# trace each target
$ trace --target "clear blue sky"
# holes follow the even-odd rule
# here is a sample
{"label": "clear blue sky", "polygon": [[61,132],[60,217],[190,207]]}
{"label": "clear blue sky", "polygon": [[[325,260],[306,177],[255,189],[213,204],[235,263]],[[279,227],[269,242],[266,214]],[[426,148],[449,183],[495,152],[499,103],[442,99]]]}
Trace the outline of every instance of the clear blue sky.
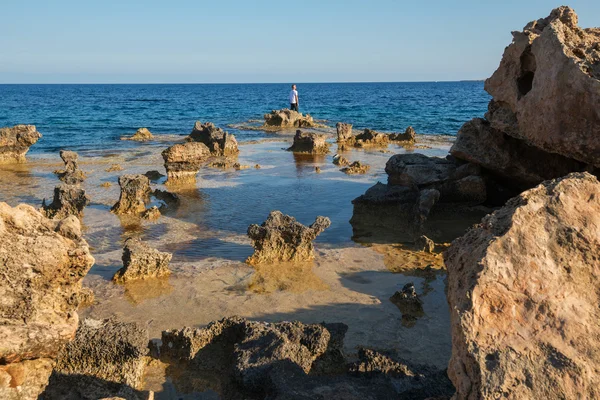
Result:
{"label": "clear blue sky", "polygon": [[[547,16],[559,3],[541,0],[465,1],[431,0],[402,1],[398,0],[328,0],[278,1],[242,0],[182,1],[82,0],[72,1],[0,0],[0,83],[42,83],[283,82],[386,81],[414,81],[480,79],[486,78],[496,69],[504,48],[511,40],[511,31],[521,29],[528,21]],[[600,0],[574,0],[569,4],[579,15],[582,27],[600,26]]]}

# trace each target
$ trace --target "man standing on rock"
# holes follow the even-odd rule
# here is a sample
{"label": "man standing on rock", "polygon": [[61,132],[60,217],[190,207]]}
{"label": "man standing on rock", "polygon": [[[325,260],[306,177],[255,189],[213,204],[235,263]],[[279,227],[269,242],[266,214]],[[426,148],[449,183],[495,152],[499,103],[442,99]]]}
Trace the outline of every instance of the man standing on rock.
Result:
{"label": "man standing on rock", "polygon": [[298,112],[298,103],[299,105],[298,98],[298,93],[296,89],[296,84],[292,85],[292,89],[290,93],[290,109],[295,111]]}

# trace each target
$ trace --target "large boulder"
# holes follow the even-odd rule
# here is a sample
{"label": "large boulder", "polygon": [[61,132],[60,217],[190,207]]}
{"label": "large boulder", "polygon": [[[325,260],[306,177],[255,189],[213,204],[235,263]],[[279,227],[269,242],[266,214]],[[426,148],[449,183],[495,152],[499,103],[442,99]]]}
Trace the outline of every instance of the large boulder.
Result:
{"label": "large boulder", "polygon": [[253,255],[246,260],[250,264],[258,264],[268,262],[308,261],[314,258],[313,243],[317,236],[330,226],[331,222],[329,218],[320,216],[316,218],[315,222],[308,227],[298,222],[292,217],[284,214],[279,211],[272,211],[266,221],[261,225],[252,224],[248,229],[248,235],[252,241],[253,246],[255,250]]}
{"label": "large boulder", "polygon": [[457,390],[456,398],[465,399],[512,398],[516,399],[575,398],[600,398],[600,392],[600,280],[600,182],[588,173],[572,173],[563,178],[545,182],[511,200],[501,209],[486,217],[464,236],[454,241],[444,256],[448,272],[448,301],[450,305],[453,349],[448,373]]}
{"label": "large boulder", "polygon": [[293,145],[286,150],[298,153],[321,154],[327,154],[329,151],[329,145],[326,141],[326,135],[312,132],[302,132],[301,130],[297,130],[294,138]]}
{"label": "large boulder", "polygon": [[85,173],[79,169],[78,162],[78,155],[76,152],[67,150],[60,150],[60,156],[65,164],[65,169],[61,170],[55,171],[59,178],[61,180],[67,184],[72,185],[78,184],[82,182],[86,179]]}
{"label": "large boulder", "polygon": [[264,127],[272,129],[275,128],[306,128],[317,127],[318,125],[309,114],[304,115],[301,113],[287,109],[283,109],[279,110],[274,110],[270,113],[264,115]]}
{"label": "large boulder", "polygon": [[152,248],[138,239],[134,238],[130,238],[125,243],[122,256],[123,268],[117,271],[113,277],[113,281],[120,283],[124,283],[132,280],[165,277],[170,274],[169,263],[172,257],[172,253],[162,252]]}
{"label": "large boulder", "polygon": [[193,182],[203,163],[207,160],[210,155],[209,149],[204,143],[194,142],[188,142],[186,143],[173,145],[162,152],[162,156],[164,160],[164,165],[167,172],[168,182],[173,183]]}
{"label": "large boulder", "polygon": [[16,163],[25,161],[25,156],[31,146],[37,142],[42,136],[33,125],[15,125],[17,126],[0,128],[0,163]]}
{"label": "large boulder", "polygon": [[151,192],[149,179],[145,175],[137,174],[127,174],[119,177],[120,195],[118,202],[112,207],[111,211],[116,214],[138,214],[146,210],[146,204],[149,200],[149,197]]}
{"label": "large boulder", "polygon": [[600,28],[582,29],[578,27],[578,17],[571,8],[563,6],[556,9],[546,18],[531,22],[520,32],[513,32],[513,41],[506,49],[499,67],[485,83],[485,89],[493,97],[495,105],[486,116],[493,127],[548,152],[558,154],[600,167],[600,69]]}
{"label": "large boulder", "polygon": [[0,398],[33,398],[46,385],[51,368],[52,359],[56,357],[60,347],[73,338],[78,324],[77,309],[82,280],[94,263],[87,244],[81,236],[79,221],[74,216],[61,221],[48,219],[32,207],[23,204],[13,208],[5,203],[0,203],[0,270],[3,277],[0,281],[0,363]]}
{"label": "large boulder", "polygon": [[213,123],[208,122],[203,124],[199,121],[196,121],[193,129],[188,138],[189,141],[193,141],[203,143],[207,146],[211,154],[217,156],[236,156],[239,152],[238,145],[234,135],[228,133],[220,128],[215,127]]}
{"label": "large boulder", "polygon": [[90,202],[90,198],[86,195],[85,190],[78,186],[62,184],[54,188],[53,201],[48,205],[46,205],[45,198],[40,211],[49,218],[54,219],[63,219],[71,215],[81,219],[83,216],[83,210]]}

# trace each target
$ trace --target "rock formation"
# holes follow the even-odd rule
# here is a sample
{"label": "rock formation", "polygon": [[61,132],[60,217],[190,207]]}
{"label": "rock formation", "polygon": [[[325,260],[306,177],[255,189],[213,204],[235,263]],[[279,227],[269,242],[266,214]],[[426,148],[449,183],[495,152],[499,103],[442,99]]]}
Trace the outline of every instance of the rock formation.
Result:
{"label": "rock formation", "polygon": [[404,133],[392,133],[392,134],[377,132],[371,129],[366,129],[361,133],[356,135],[352,135],[350,130],[342,124],[343,125],[338,124],[338,129],[337,142],[344,146],[348,145],[356,147],[385,146],[393,142],[404,144],[411,144],[415,142],[416,134],[412,127],[408,127]]}
{"label": "rock formation", "polygon": [[180,183],[194,181],[196,175],[199,171],[202,165],[210,155],[210,151],[205,144],[197,142],[188,142],[186,143],[173,145],[162,152],[162,155],[169,183]]}
{"label": "rock formation", "polygon": [[61,345],[73,338],[78,324],[77,308],[82,279],[94,263],[86,242],[81,236],[79,221],[74,216],[61,221],[47,219],[32,207],[23,204],[13,208],[5,203],[0,203],[0,263],[3,277],[0,281],[0,292],[2,296],[0,313],[0,399],[35,399],[47,384],[53,361]]}
{"label": "rock formation", "polygon": [[397,291],[389,300],[396,305],[402,314],[402,321],[404,326],[411,327],[415,324],[417,319],[424,316],[423,303],[417,294],[413,283],[407,283],[401,291]]}
{"label": "rock formation", "polygon": [[600,375],[597,371],[600,360],[600,252],[600,182],[588,173],[572,173],[563,178],[545,182],[509,201],[503,208],[484,218],[480,224],[452,243],[444,256],[448,272],[448,301],[450,305],[453,349],[448,373],[457,390],[456,398],[467,399],[494,398],[534,399],[555,398],[600,398]]}
{"label": "rock formation", "polygon": [[345,173],[350,175],[355,174],[363,174],[367,173],[370,168],[370,166],[366,164],[364,164],[359,161],[355,161],[347,166],[347,167],[341,169],[341,171]]}
{"label": "rock formation", "polygon": [[203,124],[197,120],[192,131],[188,137],[188,140],[202,143],[206,145],[212,155],[219,156],[234,156],[239,153],[237,141],[234,135],[228,133],[220,128],[215,127],[213,123],[208,122]]}
{"label": "rock formation", "polygon": [[433,253],[435,249],[435,242],[424,235],[421,235],[415,242],[415,247],[420,251],[422,251],[428,253]]}
{"label": "rock formation", "polygon": [[333,158],[333,164],[337,166],[342,166],[342,167],[350,165],[350,162],[344,157],[338,154],[336,154]]}
{"label": "rock formation", "polygon": [[156,170],[152,170],[147,172],[143,174],[150,179],[149,180],[155,183],[157,182],[164,177],[166,176]]}
{"label": "rock formation", "polygon": [[138,239],[130,238],[125,243],[122,256],[123,266],[113,277],[113,281],[120,283],[125,283],[132,280],[164,277],[170,275],[169,264],[172,257],[172,253],[161,252],[150,247]]}
{"label": "rock formation", "polygon": [[60,156],[65,164],[65,170],[54,171],[58,176],[60,180],[70,185],[74,185],[79,184],[86,179],[85,173],[79,169],[78,162],[78,155],[75,151],[60,150]]}
{"label": "rock formation", "polygon": [[78,186],[62,184],[54,188],[54,195],[52,203],[46,206],[45,198],[40,211],[47,217],[53,219],[62,219],[72,215],[81,219],[83,215],[83,210],[90,202],[90,198],[86,195],[85,190]]}
{"label": "rock formation", "polygon": [[293,145],[286,150],[298,153],[321,154],[327,154],[329,151],[329,145],[326,141],[326,135],[310,132],[302,132],[301,130],[297,130],[294,138]]}
{"label": "rock formation", "polygon": [[329,218],[319,216],[313,224],[307,227],[296,221],[293,217],[285,215],[279,211],[272,211],[267,219],[261,226],[254,224],[248,228],[248,235],[252,241],[255,250],[253,255],[246,261],[250,264],[256,264],[268,262],[306,261],[314,258],[313,249],[313,240],[331,224]]}
{"label": "rock formation", "polygon": [[140,128],[130,137],[124,137],[120,139],[122,140],[139,141],[148,141],[153,139],[154,137],[150,131],[146,128]]}
{"label": "rock formation", "polygon": [[111,211],[116,214],[138,214],[144,212],[146,209],[146,204],[149,200],[149,196],[151,192],[149,179],[145,176],[140,174],[135,175],[129,174],[119,176],[120,197],[117,203],[112,207]]}
{"label": "rock formation", "polygon": [[25,161],[25,156],[31,146],[37,142],[42,136],[33,125],[14,125],[16,126],[0,128],[0,164],[11,163],[16,163]]}
{"label": "rock formation", "polygon": [[317,127],[318,125],[309,114],[304,115],[295,111],[287,109],[283,109],[279,110],[274,110],[269,114],[264,114],[264,127],[272,129],[275,128],[306,128]]}
{"label": "rock formation", "polygon": [[390,134],[390,140],[392,141],[399,142],[414,143],[416,140],[416,132],[412,126],[410,126],[404,131],[406,132],[402,133]]}
{"label": "rock formation", "polygon": [[160,209],[156,206],[152,206],[151,208],[147,209],[141,214],[141,218],[147,220],[154,220],[158,219],[161,215]]}
{"label": "rock formation", "polygon": [[121,165],[117,164],[112,164],[109,168],[105,169],[105,172],[114,172],[121,171],[124,169]]}
{"label": "rock formation", "polygon": [[337,138],[337,143],[344,142],[345,142],[349,140],[353,137],[352,132],[352,124],[351,124],[339,122],[336,124]]}

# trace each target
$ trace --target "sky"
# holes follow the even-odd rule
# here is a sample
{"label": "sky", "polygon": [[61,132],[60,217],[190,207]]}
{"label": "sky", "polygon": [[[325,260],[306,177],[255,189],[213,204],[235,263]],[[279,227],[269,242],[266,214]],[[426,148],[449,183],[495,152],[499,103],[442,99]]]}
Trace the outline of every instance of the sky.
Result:
{"label": "sky", "polygon": [[[511,31],[520,30],[530,21],[546,16],[560,3],[544,0],[507,0],[501,1],[449,0],[342,0],[265,1],[257,0],[173,0],[169,1],[103,0],[76,1],[0,0],[0,83],[208,83],[432,81],[482,79],[489,77],[497,67],[504,49],[512,40]],[[581,27],[600,26],[600,0],[572,0],[569,5],[577,11]]]}

